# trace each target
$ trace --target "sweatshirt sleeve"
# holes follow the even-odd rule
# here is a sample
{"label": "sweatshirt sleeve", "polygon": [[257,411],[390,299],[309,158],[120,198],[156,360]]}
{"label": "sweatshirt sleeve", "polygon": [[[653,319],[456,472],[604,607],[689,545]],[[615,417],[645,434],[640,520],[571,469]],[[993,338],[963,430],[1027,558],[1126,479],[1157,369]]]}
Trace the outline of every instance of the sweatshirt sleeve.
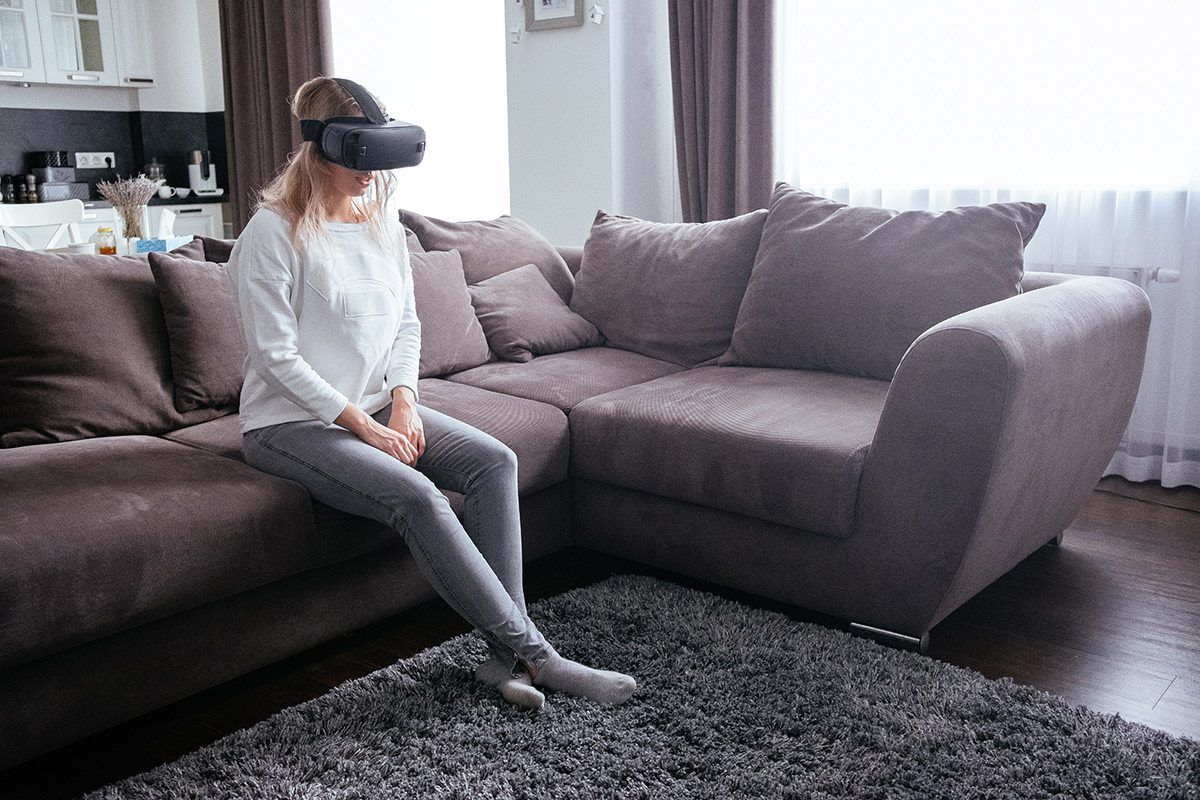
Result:
{"label": "sweatshirt sleeve", "polygon": [[348,405],[349,399],[323,379],[299,353],[297,317],[292,304],[297,256],[287,235],[286,226],[278,215],[259,213],[251,222],[240,237],[230,260],[230,278],[233,284],[240,321],[248,349],[249,367],[270,387],[294,404],[325,424],[331,424]]}
{"label": "sweatshirt sleeve", "polygon": [[421,342],[421,325],[416,310],[411,262],[403,232],[399,230],[399,236],[404,293],[401,318],[391,351],[386,380],[389,394],[398,387],[405,386],[413,390],[414,396],[418,396],[418,385]]}

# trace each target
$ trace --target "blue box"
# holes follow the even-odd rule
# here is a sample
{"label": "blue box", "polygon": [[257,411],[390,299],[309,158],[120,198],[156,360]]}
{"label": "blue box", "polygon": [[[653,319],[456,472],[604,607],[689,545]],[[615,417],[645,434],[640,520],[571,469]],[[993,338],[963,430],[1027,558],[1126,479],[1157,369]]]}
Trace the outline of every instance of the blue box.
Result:
{"label": "blue box", "polygon": [[182,246],[190,242],[195,238],[191,235],[185,236],[174,236],[166,238],[142,239],[137,239],[136,250],[137,253],[159,252],[166,252]]}

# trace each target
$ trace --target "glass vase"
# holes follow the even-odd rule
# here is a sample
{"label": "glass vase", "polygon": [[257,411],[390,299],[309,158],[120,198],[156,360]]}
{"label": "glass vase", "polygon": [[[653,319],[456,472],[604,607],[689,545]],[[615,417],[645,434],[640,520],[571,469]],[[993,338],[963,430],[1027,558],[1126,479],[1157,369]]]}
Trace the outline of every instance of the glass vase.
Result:
{"label": "glass vase", "polygon": [[136,239],[145,238],[144,229],[144,223],[147,206],[143,205],[137,206],[125,206],[117,208],[123,224],[123,237]]}

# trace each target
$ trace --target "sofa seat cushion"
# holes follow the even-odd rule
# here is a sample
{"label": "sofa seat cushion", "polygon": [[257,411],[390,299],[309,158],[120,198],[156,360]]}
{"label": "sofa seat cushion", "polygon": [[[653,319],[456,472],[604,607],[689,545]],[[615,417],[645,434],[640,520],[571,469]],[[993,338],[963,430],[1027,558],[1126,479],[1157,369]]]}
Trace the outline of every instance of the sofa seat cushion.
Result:
{"label": "sofa seat cushion", "polygon": [[570,441],[566,415],[555,406],[519,397],[496,393],[473,386],[437,379],[423,379],[418,386],[422,405],[467,423],[493,436],[510,447],[518,458],[518,487],[521,495],[527,495],[566,480]]}
{"label": "sofa seat cushion", "polygon": [[313,569],[378,549],[396,540],[381,528],[364,528],[358,537],[336,537],[317,528],[305,489],[208,451],[155,437],[129,436],[99,438],[8,450],[0,453],[0,570],[0,668],[16,664]]}
{"label": "sofa seat cushion", "polygon": [[526,362],[495,362],[448,376],[448,380],[550,404],[568,412],[584,399],[684,370],[681,366],[620,349],[607,347],[595,347],[541,356]]}
{"label": "sofa seat cushion", "polygon": [[823,372],[731,367],[704,367],[605,394],[580,403],[571,413],[571,472],[575,476],[743,514],[829,536],[844,537],[851,533],[860,476],[889,387],[887,382]]}
{"label": "sofa seat cushion", "polygon": [[179,429],[166,434],[163,438],[189,445],[229,458],[244,460],[242,452],[242,436],[239,426],[239,418],[237,414],[229,414],[219,418]]}

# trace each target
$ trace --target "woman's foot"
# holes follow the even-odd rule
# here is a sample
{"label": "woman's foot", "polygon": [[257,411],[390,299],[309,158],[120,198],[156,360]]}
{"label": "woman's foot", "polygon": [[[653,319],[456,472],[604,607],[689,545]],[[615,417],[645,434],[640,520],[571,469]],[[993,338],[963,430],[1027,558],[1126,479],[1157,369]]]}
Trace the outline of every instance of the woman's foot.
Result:
{"label": "woman's foot", "polygon": [[515,675],[510,666],[494,655],[478,666],[475,673],[476,679],[499,690],[505,700],[515,705],[534,710],[540,709],[546,700],[544,694],[534,687],[530,675],[524,672]]}
{"label": "woman's foot", "polygon": [[533,675],[533,684],[607,704],[622,704],[632,696],[636,688],[636,681],[630,676],[616,672],[591,668],[555,654],[537,668]]}

